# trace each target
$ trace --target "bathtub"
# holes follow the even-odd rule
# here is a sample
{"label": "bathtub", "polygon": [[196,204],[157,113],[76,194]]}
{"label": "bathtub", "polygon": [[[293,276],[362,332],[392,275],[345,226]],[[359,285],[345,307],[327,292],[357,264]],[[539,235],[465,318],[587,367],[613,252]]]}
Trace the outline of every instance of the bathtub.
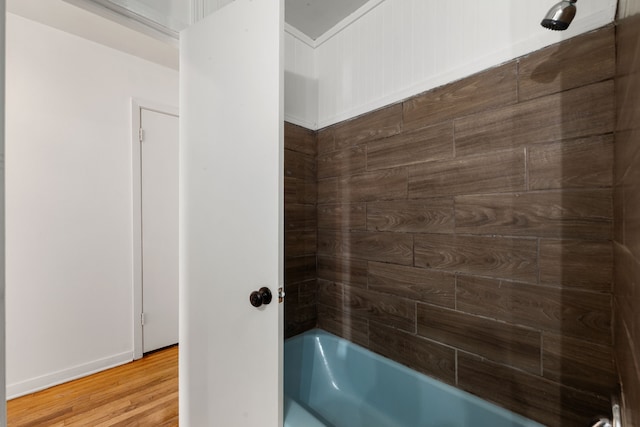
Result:
{"label": "bathtub", "polygon": [[532,427],[540,424],[480,399],[470,394],[433,379],[327,332],[316,329],[289,339],[285,342],[284,365],[284,409],[285,427],[465,427],[469,426],[514,427]]}

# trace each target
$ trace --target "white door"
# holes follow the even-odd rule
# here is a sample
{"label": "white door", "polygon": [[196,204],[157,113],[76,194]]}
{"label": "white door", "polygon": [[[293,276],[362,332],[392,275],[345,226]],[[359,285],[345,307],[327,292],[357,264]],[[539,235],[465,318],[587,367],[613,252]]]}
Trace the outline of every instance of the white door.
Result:
{"label": "white door", "polygon": [[178,116],[143,108],[140,108],[140,126],[143,131],[140,144],[141,195],[142,305],[142,329],[143,353],[178,343],[178,153]]}
{"label": "white door", "polygon": [[[283,74],[282,70],[283,0],[236,0],[180,33],[180,377],[180,425],[187,427],[274,427],[282,425],[282,304],[278,304],[277,291],[282,283],[282,228]],[[270,288],[274,300],[256,309],[249,302],[250,293],[262,287]]]}

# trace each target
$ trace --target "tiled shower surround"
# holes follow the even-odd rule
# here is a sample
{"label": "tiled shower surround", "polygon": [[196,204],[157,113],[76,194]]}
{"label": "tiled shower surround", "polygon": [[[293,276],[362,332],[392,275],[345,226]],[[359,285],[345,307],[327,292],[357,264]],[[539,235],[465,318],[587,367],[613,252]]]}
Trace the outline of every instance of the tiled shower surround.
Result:
{"label": "tiled shower surround", "polygon": [[616,93],[617,114],[616,137],[616,155],[614,203],[615,209],[615,225],[614,250],[615,254],[614,331],[617,366],[622,384],[626,425],[640,426],[640,14],[621,21],[617,29],[617,52]]}
{"label": "tiled shower surround", "polygon": [[287,338],[315,327],[317,323],[317,285],[316,262],[317,232],[316,211],[317,197],[316,166],[317,140],[316,133],[298,126],[285,123],[284,162],[284,217],[285,227],[284,236],[286,301],[285,306],[285,334]]}
{"label": "tiled shower surround", "polygon": [[[614,81],[616,72],[615,27],[608,27],[575,38],[357,118],[314,132],[287,123],[285,128],[286,326],[288,336],[318,326],[418,370],[550,426],[583,426],[596,414],[610,412],[609,398],[618,386],[613,362],[612,337],[614,135],[616,120]],[[639,169],[637,137],[628,149],[635,148],[635,176]],[[638,330],[637,320],[627,328]],[[637,249],[637,240],[626,248]]]}

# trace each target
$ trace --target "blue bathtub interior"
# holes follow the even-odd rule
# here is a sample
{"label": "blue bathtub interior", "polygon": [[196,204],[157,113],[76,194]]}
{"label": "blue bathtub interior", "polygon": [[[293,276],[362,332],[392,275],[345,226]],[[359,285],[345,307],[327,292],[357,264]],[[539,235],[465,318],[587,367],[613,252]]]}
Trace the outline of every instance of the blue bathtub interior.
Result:
{"label": "blue bathtub interior", "polygon": [[289,339],[285,342],[284,359],[285,427],[458,427],[481,426],[504,427],[533,427],[542,425],[429,377],[327,332],[316,329]]}

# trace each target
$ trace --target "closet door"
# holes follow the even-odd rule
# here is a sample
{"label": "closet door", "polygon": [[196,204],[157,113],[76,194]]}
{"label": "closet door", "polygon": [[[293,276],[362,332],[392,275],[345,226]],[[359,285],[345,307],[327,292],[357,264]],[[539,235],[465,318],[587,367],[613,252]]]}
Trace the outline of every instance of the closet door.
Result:
{"label": "closet door", "polygon": [[[283,0],[236,0],[181,33],[180,52],[180,313],[180,425],[193,427],[210,426],[276,427],[282,425],[282,356],[283,306],[278,299],[278,289],[282,284],[282,236],[283,70]],[[261,304],[254,293],[255,308],[250,302],[250,295],[263,287],[270,289],[273,298],[270,304]]]}
{"label": "closet door", "polygon": [[143,352],[148,352],[178,343],[178,143],[179,118],[175,115],[143,108],[139,108],[140,124],[145,138],[140,138],[141,204],[142,313],[144,318],[142,329]]}

